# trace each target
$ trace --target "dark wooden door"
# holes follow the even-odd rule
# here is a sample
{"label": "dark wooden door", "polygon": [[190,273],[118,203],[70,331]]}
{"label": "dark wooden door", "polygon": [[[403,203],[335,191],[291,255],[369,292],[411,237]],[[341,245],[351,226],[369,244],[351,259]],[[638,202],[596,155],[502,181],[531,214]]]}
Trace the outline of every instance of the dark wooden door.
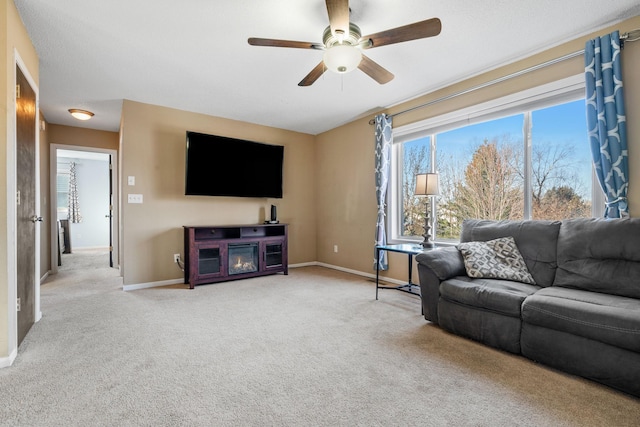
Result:
{"label": "dark wooden door", "polygon": [[35,321],[35,286],[36,282],[35,271],[36,237],[36,228],[38,224],[36,212],[36,185],[35,181],[36,161],[36,98],[35,93],[19,67],[16,66],[16,120],[17,124],[16,137],[17,204],[17,295],[19,299],[18,324],[18,345],[21,343]]}
{"label": "dark wooden door", "polygon": [[113,265],[113,172],[112,157],[113,156],[109,155],[109,211],[108,215],[109,221],[109,265],[112,269]]}

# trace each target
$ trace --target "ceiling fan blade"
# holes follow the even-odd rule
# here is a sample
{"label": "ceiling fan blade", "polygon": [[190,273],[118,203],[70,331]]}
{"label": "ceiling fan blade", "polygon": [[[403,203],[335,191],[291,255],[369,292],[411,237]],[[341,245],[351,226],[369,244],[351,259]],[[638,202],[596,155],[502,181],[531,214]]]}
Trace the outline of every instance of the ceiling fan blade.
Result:
{"label": "ceiling fan blade", "polygon": [[340,33],[347,35],[349,34],[349,0],[326,0],[326,4],[331,30],[333,34]]}
{"label": "ceiling fan blade", "polygon": [[375,80],[380,84],[386,84],[394,78],[394,75],[374,61],[364,55],[363,55],[360,63],[358,66],[359,69],[368,75]]}
{"label": "ceiling fan blade", "polygon": [[441,21],[437,18],[433,18],[428,20],[418,22],[404,26],[384,31],[360,38],[364,41],[370,40],[371,42],[363,44],[363,48],[371,48],[408,41],[435,36],[439,34],[441,30]]}
{"label": "ceiling fan blade", "polygon": [[325,72],[326,68],[324,62],[320,62],[308,75],[303,78],[303,80],[298,83],[298,86],[310,86]]}
{"label": "ceiling fan blade", "polygon": [[316,43],[296,41],[282,40],[275,39],[257,38],[249,38],[248,43],[253,46],[283,47],[288,48],[313,49],[322,49],[325,47],[323,45]]}

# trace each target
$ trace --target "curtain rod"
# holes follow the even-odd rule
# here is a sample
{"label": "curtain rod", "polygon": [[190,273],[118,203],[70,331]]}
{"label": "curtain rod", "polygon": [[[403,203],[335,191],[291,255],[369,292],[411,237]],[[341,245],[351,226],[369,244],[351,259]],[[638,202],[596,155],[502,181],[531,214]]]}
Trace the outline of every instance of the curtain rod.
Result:
{"label": "curtain rod", "polygon": [[[451,94],[447,95],[417,106],[389,115],[391,118],[410,112],[464,95],[511,79],[555,64],[584,54],[584,49],[545,62],[504,76]],[[620,36],[621,41],[631,42],[640,40],[640,28],[626,33]],[[371,119],[368,123],[371,125],[375,124],[375,120]]]}

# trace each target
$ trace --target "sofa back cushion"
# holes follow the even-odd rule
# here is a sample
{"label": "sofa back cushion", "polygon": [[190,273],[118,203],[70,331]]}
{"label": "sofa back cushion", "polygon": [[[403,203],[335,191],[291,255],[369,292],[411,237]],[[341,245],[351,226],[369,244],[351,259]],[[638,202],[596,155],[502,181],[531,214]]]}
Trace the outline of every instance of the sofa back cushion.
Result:
{"label": "sofa back cushion", "polygon": [[563,221],[558,238],[558,269],[554,285],[636,298],[640,298],[640,219],[603,219],[589,218],[567,220]]}
{"label": "sofa back cushion", "polygon": [[503,221],[470,219],[463,222],[460,242],[481,241],[488,241],[503,237],[512,236],[527,266],[537,285],[543,287],[551,286],[554,282],[557,264],[557,241],[561,223],[559,221],[527,220],[518,221],[504,220]]}

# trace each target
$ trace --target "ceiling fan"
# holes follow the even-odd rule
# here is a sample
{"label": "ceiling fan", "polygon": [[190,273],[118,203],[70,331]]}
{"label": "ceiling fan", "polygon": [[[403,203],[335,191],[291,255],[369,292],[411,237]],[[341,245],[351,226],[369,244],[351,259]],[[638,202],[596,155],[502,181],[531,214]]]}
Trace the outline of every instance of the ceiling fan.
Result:
{"label": "ceiling fan", "polygon": [[324,50],[323,60],[297,85],[302,86],[310,86],[328,69],[338,73],[346,73],[358,68],[368,75],[380,84],[385,84],[393,79],[394,75],[374,61],[363,54],[363,50],[402,42],[436,36],[441,32],[441,22],[438,18],[434,18],[361,37],[360,28],[349,20],[349,0],[325,0],[330,24],[324,31],[322,44],[318,43],[272,39],[260,38],[248,38],[248,44],[255,46],[264,46]]}

